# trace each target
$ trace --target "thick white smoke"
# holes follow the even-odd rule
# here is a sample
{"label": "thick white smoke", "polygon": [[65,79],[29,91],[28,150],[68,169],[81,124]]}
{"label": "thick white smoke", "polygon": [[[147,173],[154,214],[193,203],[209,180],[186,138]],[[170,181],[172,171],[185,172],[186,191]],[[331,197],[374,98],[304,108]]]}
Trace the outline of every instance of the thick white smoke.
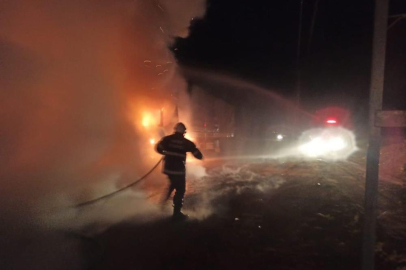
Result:
{"label": "thick white smoke", "polygon": [[[176,36],[186,37],[191,19],[205,15],[205,0],[158,0],[154,1],[106,0],[72,1],[52,0],[7,0],[0,2],[0,158],[1,165],[0,212],[2,219],[1,232],[17,224],[22,228],[30,228],[34,223],[40,227],[54,226],[55,217],[61,224],[62,216],[69,216],[68,223],[77,221],[81,214],[75,212],[64,215],[60,212],[69,206],[113,190],[134,180],[146,171],[152,162],[144,158],[144,148],[152,146],[143,143],[144,135],[140,123],[145,104],[155,103],[159,106],[175,91],[181,91],[184,84],[177,74],[176,60],[168,49]],[[94,219],[109,216],[108,222],[152,210],[142,195],[123,194],[131,199],[123,206],[107,210]],[[115,211],[113,216],[108,212]]]}

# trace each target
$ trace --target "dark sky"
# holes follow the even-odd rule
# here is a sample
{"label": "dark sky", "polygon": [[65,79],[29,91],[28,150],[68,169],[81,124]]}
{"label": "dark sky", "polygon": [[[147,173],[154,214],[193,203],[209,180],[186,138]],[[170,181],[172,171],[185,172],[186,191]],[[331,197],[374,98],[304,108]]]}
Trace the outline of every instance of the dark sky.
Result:
{"label": "dark sky", "polygon": [[[261,1],[257,0],[213,0],[208,2],[208,10],[205,18],[196,22],[192,25],[190,38],[178,40],[175,45],[177,58],[182,65],[197,67],[216,72],[220,71],[255,83],[273,90],[287,97],[292,97],[295,92],[298,31],[300,0]],[[374,0],[319,0],[312,38],[310,44],[310,32],[316,0],[304,0],[304,7],[302,24],[301,53],[300,63],[302,76],[303,105],[313,109],[320,105],[347,105],[355,109],[360,103],[367,104],[370,76],[371,49]],[[385,102],[386,106],[392,108],[402,107],[403,102],[399,101],[399,96],[406,91],[406,84],[404,80],[406,57],[406,20],[400,22],[388,32],[388,44],[387,75]],[[406,0],[391,0],[390,14],[406,13]]]}

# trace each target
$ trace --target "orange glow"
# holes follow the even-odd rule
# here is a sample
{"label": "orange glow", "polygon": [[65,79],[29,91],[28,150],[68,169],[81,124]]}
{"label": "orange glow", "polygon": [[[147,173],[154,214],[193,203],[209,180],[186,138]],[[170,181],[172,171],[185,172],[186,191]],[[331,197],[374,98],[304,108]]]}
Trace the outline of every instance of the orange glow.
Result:
{"label": "orange glow", "polygon": [[144,116],[142,120],[142,126],[147,127],[150,125],[151,120],[149,116]]}
{"label": "orange glow", "polygon": [[157,126],[158,124],[158,120],[150,113],[145,113],[144,111],[142,119],[142,126],[144,127]]}
{"label": "orange glow", "polygon": [[186,133],[185,136],[186,139],[193,141],[195,139],[188,133]]}

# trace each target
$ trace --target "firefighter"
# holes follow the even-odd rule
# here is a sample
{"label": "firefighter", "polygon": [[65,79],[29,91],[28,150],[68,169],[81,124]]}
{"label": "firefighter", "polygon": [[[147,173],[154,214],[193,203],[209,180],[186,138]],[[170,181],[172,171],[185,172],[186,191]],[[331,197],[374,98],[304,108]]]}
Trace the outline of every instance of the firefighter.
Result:
{"label": "firefighter", "polygon": [[174,208],[173,217],[176,219],[184,219],[188,217],[181,212],[186,185],[186,179],[185,175],[186,171],[185,165],[187,152],[191,152],[195,158],[202,159],[203,155],[193,142],[183,137],[186,135],[186,126],[182,123],[178,122],[174,128],[174,134],[163,137],[162,140],[157,143],[156,148],[157,152],[164,155],[163,173],[167,175],[170,183],[168,191],[164,200],[164,202],[169,199],[173,190],[175,190],[175,194],[173,198],[173,204]]}

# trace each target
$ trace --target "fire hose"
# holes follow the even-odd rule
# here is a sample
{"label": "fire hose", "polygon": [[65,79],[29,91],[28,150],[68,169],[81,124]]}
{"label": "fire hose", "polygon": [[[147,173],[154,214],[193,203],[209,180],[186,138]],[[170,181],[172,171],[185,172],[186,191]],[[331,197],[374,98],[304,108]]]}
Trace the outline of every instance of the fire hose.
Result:
{"label": "fire hose", "polygon": [[121,192],[129,188],[130,188],[139,183],[150,175],[158,166],[162,161],[163,160],[163,156],[147,173],[135,181],[115,191],[97,198],[84,202],[78,204],[73,207],[78,208],[85,206],[93,204],[99,201],[104,200],[108,198],[112,197]]}

